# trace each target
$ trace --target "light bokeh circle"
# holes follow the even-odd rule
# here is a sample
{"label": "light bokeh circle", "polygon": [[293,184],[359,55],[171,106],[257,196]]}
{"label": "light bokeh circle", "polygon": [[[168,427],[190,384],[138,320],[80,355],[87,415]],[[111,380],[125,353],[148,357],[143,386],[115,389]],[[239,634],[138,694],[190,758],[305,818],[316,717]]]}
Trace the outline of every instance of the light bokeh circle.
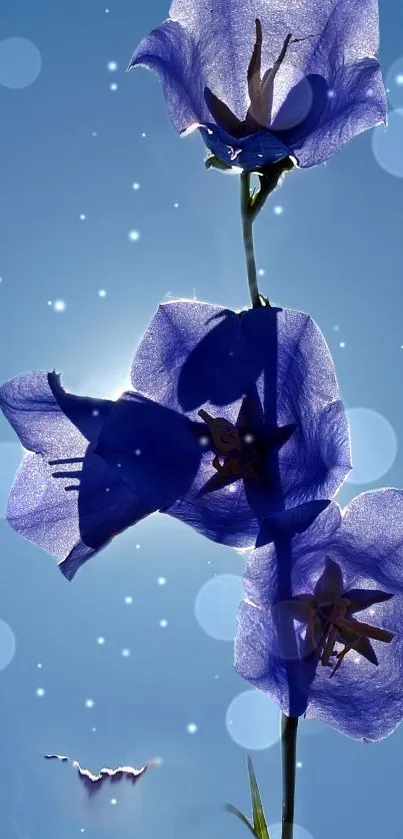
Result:
{"label": "light bokeh circle", "polygon": [[244,594],[242,576],[231,574],[220,574],[208,580],[200,589],[195,599],[195,615],[199,624],[206,634],[218,640],[233,641],[235,636],[236,628],[236,618],[239,606]]}
{"label": "light bokeh circle", "polygon": [[0,41],[0,84],[7,88],[19,89],[27,87],[33,83],[37,78],[41,70],[42,64],[41,54],[35,45],[30,41],[21,37],[10,37]]}
{"label": "light bokeh circle", "polygon": [[396,177],[403,178],[403,108],[391,111],[388,120],[388,126],[379,126],[372,132],[372,149],[376,160],[381,167],[388,173]]}
{"label": "light bokeh circle", "polygon": [[16,650],[16,641],[14,633],[8,624],[4,621],[0,619],[0,671],[4,670],[11,662],[14,657]]}
{"label": "light bokeh circle", "polygon": [[6,511],[7,499],[17,470],[23,458],[23,450],[21,444],[10,442],[0,442],[0,519],[4,519]]}
{"label": "light bokeh circle", "polygon": [[367,484],[377,481],[389,471],[393,464],[396,457],[398,446],[396,434],[390,423],[382,414],[370,409],[358,407],[346,410],[350,428],[353,468],[347,479],[348,483],[359,485]]}
{"label": "light bokeh circle", "polygon": [[279,708],[263,692],[253,689],[238,694],[229,705],[226,714],[226,725],[228,733],[236,744],[248,750],[264,750],[274,745],[280,739],[280,715]]}

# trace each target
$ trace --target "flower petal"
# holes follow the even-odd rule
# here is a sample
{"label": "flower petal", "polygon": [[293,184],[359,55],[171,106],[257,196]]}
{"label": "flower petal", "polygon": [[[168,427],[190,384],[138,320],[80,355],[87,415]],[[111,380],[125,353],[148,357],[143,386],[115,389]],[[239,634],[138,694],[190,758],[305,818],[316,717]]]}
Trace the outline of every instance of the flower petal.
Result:
{"label": "flower petal", "polygon": [[[337,672],[331,678],[329,668],[317,663],[312,674],[313,655],[300,664],[300,672],[296,671],[296,663],[282,658],[276,624],[277,596],[282,567],[275,547],[257,549],[249,558],[245,582],[248,599],[241,606],[236,643],[235,665],[238,672],[276,701],[287,714],[296,712],[301,692],[306,691],[307,702],[306,717],[324,721],[344,734],[359,740],[379,740],[391,733],[403,718],[403,698],[401,690],[401,672],[403,665],[403,491],[386,489],[362,494],[348,505],[341,518],[337,505],[331,504],[315,521],[311,528],[292,540],[292,562],[291,575],[293,596],[310,595],[323,572],[326,554],[342,568],[345,589],[372,590],[377,602],[366,612],[362,609],[360,621],[383,629],[395,635],[389,644],[371,638],[371,649],[365,644],[347,652]],[[290,703],[290,671],[300,690],[294,705]],[[379,590],[393,594],[392,598],[378,598]]]}
{"label": "flower petal", "polygon": [[382,123],[386,123],[387,111],[387,99],[379,63],[375,58],[365,58],[358,62],[338,67],[330,77],[329,86],[329,97],[327,106],[323,111],[315,128],[311,125],[297,127],[294,137],[291,132],[279,132],[279,137],[292,148],[300,166],[304,168],[322,163],[355,136]]}
{"label": "flower petal", "polygon": [[55,373],[41,371],[23,374],[5,383],[0,389],[0,408],[16,432],[25,449],[39,453],[49,452],[49,437],[52,441],[51,450],[55,457],[65,453],[69,437],[75,436],[75,430],[72,426],[72,422],[88,442],[96,440],[101,426],[113,403],[108,400],[87,398],[66,393],[60,385],[60,377]]}
{"label": "flower petal", "polygon": [[184,416],[158,404],[138,393],[126,392],[115,404],[101,430],[95,451],[144,503],[154,510],[172,503],[185,494],[195,477],[202,455],[202,447],[190,421]]}
{"label": "flower petal", "polygon": [[161,80],[168,111],[174,126],[178,132],[183,132],[193,124],[202,123],[209,118],[209,112],[204,100],[204,82],[199,50],[197,42],[189,31],[177,21],[167,19],[161,26],[154,30],[142,41],[132,57],[129,67],[144,66],[157,72]]}
{"label": "flower petal", "polygon": [[117,533],[138,521],[152,511],[120,481],[99,457],[90,451],[96,443],[100,429],[113,404],[107,400],[98,400],[75,396],[64,391],[56,374],[36,372],[22,375],[6,383],[0,390],[0,407],[18,435],[24,447],[30,450],[24,457],[16,475],[8,500],[6,515],[11,526],[21,535],[60,560],[59,567],[68,579],[72,578],[80,566],[92,555],[100,550]]}
{"label": "flower petal", "polygon": [[195,301],[179,300],[160,305],[136,351],[132,367],[132,383],[134,388],[148,395],[161,404],[172,409],[183,411],[197,421],[199,420],[197,412],[200,407],[208,404],[220,406],[238,402],[244,393],[250,389],[262,368],[259,358],[251,356],[248,343],[244,338],[239,316],[234,312],[220,306]]}

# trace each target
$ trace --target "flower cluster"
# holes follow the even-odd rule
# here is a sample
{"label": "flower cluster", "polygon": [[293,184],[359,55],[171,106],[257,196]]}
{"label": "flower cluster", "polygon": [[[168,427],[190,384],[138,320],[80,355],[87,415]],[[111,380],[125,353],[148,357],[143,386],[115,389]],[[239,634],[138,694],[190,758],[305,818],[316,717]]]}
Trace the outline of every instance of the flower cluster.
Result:
{"label": "flower cluster", "polygon": [[[57,373],[37,372],[21,375],[0,387],[0,406],[26,451],[9,496],[6,518],[17,532],[57,558],[62,572],[70,581],[81,566],[120,533],[155,511],[173,516],[219,544],[251,550],[245,576],[246,596],[240,607],[235,654],[235,668],[246,680],[272,697],[287,716],[319,718],[355,739],[376,740],[388,735],[403,718],[402,686],[403,492],[389,489],[362,494],[343,511],[334,499],[351,467],[349,430],[329,350],[317,325],[308,314],[274,307],[255,294],[254,308],[237,312],[209,303],[181,300],[160,305],[137,349],[132,366],[132,388],[115,401],[77,396],[64,391]],[[208,165],[260,175],[265,199],[283,170],[322,163],[350,138],[386,119],[385,91],[377,58],[378,16],[376,0],[305,0],[276,4],[261,0],[249,5],[236,0],[173,0],[169,18],[140,43],[129,66],[145,65],[159,72],[172,122],[181,133],[198,127],[211,153]],[[247,203],[246,214],[262,204],[261,192]]]}

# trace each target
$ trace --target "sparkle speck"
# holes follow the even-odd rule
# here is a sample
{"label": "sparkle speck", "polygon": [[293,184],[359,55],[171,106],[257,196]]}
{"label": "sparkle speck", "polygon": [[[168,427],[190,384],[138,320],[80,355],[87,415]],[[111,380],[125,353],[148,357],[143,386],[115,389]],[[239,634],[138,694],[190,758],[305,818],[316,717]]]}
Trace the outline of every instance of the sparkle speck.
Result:
{"label": "sparkle speck", "polygon": [[234,493],[236,490],[236,486],[233,484],[232,484],[228,486],[228,491],[232,493]]}
{"label": "sparkle speck", "polygon": [[147,134],[146,136],[146,132],[142,132],[141,136],[143,137],[141,138],[146,138]]}
{"label": "sparkle speck", "polygon": [[333,326],[334,331],[339,331],[339,325],[334,325],[334,328]]}
{"label": "sparkle speck", "polygon": [[162,577],[158,577],[157,581],[158,585],[163,586],[166,584],[166,578]]}
{"label": "sparkle speck", "polygon": [[115,83],[113,83],[109,85],[109,89],[114,92],[115,91],[118,89],[118,85]]}
{"label": "sparkle speck", "polygon": [[209,438],[206,436],[201,436],[199,440],[200,445],[203,446],[208,446],[209,444]]}
{"label": "sparkle speck", "polygon": [[39,697],[43,697],[45,695],[45,691],[44,688],[38,688],[36,691],[36,696]]}
{"label": "sparkle speck", "polygon": [[174,204],[174,208],[178,208],[179,206],[179,205],[176,201]]}
{"label": "sparkle speck", "polygon": [[98,132],[97,131],[93,131],[92,133],[92,137],[96,137],[98,136]]}
{"label": "sparkle speck", "polygon": [[191,734],[192,734],[196,733],[198,729],[196,724],[192,723],[191,723],[187,725],[187,732]]}
{"label": "sparkle speck", "polygon": [[41,669],[42,667],[42,663],[38,663],[37,666],[38,669]]}
{"label": "sparkle speck", "polygon": [[95,417],[99,416],[99,410],[97,409],[93,409],[92,412],[91,411],[93,417]]}
{"label": "sparkle speck", "polygon": [[140,188],[140,184],[138,182],[134,182],[132,185],[132,189],[135,191],[138,191]]}
{"label": "sparkle speck", "polygon": [[339,347],[341,348],[345,348],[346,345],[344,341],[342,341],[339,343]]}
{"label": "sparkle speck", "polygon": [[110,803],[113,805],[116,805],[117,804],[117,800],[116,798],[112,798]]}
{"label": "sparkle speck", "polygon": [[296,767],[298,768],[302,768],[303,765],[301,761],[297,761],[296,763]]}
{"label": "sparkle speck", "polygon": [[130,241],[132,242],[136,242],[138,241],[140,237],[140,233],[136,230],[131,230],[128,235]]}
{"label": "sparkle speck", "polygon": [[398,86],[403,86],[403,73],[396,74],[395,81]]}
{"label": "sparkle speck", "polygon": [[95,733],[97,729],[95,728],[97,727],[92,727],[91,731],[94,733]]}
{"label": "sparkle speck", "polygon": [[62,312],[66,309],[66,305],[65,301],[60,299],[61,300],[56,300],[53,305],[53,307],[54,311],[58,312]]}
{"label": "sparkle speck", "polygon": [[101,298],[105,298],[107,294],[107,293],[105,289],[102,289],[98,290],[98,296]]}
{"label": "sparkle speck", "polygon": [[91,699],[87,699],[85,702],[85,703],[86,708],[90,708],[89,709],[94,707],[94,701]]}
{"label": "sparkle speck", "polygon": [[135,449],[135,455],[137,456],[141,455],[141,449]]}
{"label": "sparkle speck", "polygon": [[102,646],[103,645],[105,644],[105,638],[103,637],[98,637],[97,640],[98,645]]}
{"label": "sparkle speck", "polygon": [[86,214],[80,214],[80,216],[79,217],[81,221],[82,221],[86,220],[87,216],[86,218]]}
{"label": "sparkle speck", "polygon": [[264,276],[265,274],[265,269],[259,269],[258,271],[258,275],[260,276]]}
{"label": "sparkle speck", "polygon": [[131,596],[126,596],[124,601],[126,605],[132,605],[133,603],[133,597]]}
{"label": "sparkle speck", "polygon": [[282,215],[284,211],[283,207],[279,205],[278,205],[274,207],[273,211],[275,215]]}
{"label": "sparkle speck", "polygon": [[107,69],[111,72],[114,72],[118,69],[118,65],[116,61],[109,61],[107,65]]}
{"label": "sparkle speck", "polygon": [[127,648],[123,648],[121,652],[122,657],[126,658],[130,657],[130,650]]}
{"label": "sparkle speck", "polygon": [[159,622],[159,626],[162,628],[166,628],[168,624],[168,621],[165,619],[161,619]]}
{"label": "sparkle speck", "polygon": [[135,546],[138,551],[141,547],[141,546],[140,544],[136,544],[136,546]]}

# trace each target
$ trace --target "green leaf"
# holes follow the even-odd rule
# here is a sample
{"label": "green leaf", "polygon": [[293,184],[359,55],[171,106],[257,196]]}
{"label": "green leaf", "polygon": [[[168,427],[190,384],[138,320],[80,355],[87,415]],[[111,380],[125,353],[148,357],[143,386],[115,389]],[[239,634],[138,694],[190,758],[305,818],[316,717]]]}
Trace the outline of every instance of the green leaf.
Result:
{"label": "green leaf", "polygon": [[207,169],[214,168],[223,171],[231,171],[232,167],[221,160],[215,155],[210,155],[205,160],[205,168]]}
{"label": "green leaf", "polygon": [[251,832],[255,839],[259,839],[258,833],[257,835],[252,824],[244,814],[238,809],[230,804],[226,804],[225,808],[228,812],[238,817],[248,828]]}
{"label": "green leaf", "polygon": [[253,821],[253,826],[255,834],[261,839],[270,839],[270,838],[265,818],[260,793],[252,761],[249,755],[248,758],[248,768],[252,803]]}

